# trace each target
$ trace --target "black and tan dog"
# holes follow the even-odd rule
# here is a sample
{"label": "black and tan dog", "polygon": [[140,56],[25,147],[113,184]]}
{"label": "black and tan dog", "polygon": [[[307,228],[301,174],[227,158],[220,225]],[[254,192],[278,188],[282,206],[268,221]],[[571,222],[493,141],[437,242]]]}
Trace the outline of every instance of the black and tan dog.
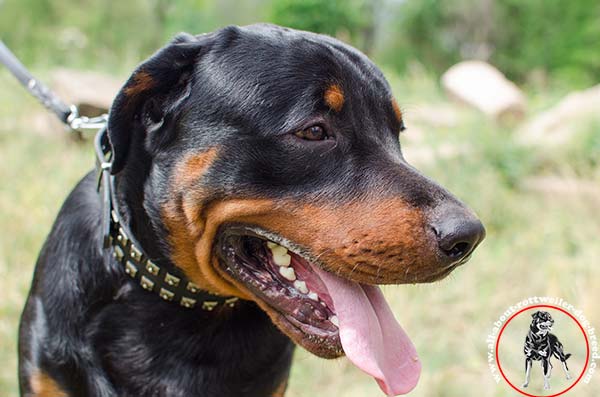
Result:
{"label": "black and tan dog", "polygon": [[532,320],[529,331],[526,337],[524,348],[526,376],[523,387],[528,387],[530,380],[531,367],[533,361],[540,361],[542,366],[544,378],[544,389],[550,389],[549,381],[551,374],[552,365],[550,359],[553,356],[560,360],[567,380],[571,379],[566,361],[572,354],[565,354],[563,350],[563,346],[556,336],[549,332],[555,322],[549,313],[545,311],[536,311],[532,316]]}
{"label": "black and tan dog", "polygon": [[181,35],[138,67],[116,98],[109,116],[108,137],[99,136],[102,196],[97,193],[98,180],[93,172],[84,177],[67,199],[41,252],[20,328],[20,383],[23,396],[280,396],[284,393],[295,343],[323,358],[346,356],[374,378],[388,395],[408,392],[418,381],[420,365],[413,345],[401,329],[376,285],[439,281],[467,259],[486,233],[478,219],[458,199],[405,163],[397,137],[404,125],[401,113],[381,72],[360,52],[330,37],[268,25],[230,27],[202,36]]}

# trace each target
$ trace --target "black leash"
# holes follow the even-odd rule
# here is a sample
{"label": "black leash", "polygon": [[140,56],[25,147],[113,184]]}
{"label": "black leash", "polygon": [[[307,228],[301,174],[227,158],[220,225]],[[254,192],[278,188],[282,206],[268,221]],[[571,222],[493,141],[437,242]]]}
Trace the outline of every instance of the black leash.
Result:
{"label": "black leash", "polygon": [[46,86],[34,77],[2,41],[0,39],[0,62],[5,65],[11,73],[25,88],[49,110],[58,117],[61,122],[65,124],[71,129],[75,131],[88,130],[86,129],[98,130],[105,126],[107,122],[107,115],[102,115],[98,117],[89,118],[84,116],[80,116],[76,105],[67,105],[53,92]]}

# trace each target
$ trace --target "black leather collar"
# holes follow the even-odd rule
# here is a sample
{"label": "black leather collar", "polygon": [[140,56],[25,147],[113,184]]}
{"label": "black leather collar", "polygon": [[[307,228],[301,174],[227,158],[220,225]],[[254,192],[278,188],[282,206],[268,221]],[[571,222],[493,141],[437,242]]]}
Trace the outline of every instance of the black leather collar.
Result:
{"label": "black leather collar", "polygon": [[114,176],[110,174],[111,160],[112,153],[106,126],[97,133],[94,143],[96,155],[96,167],[98,175],[98,182],[97,189],[102,198],[103,210],[102,226],[103,230],[103,249],[112,249],[114,258],[124,267],[125,273],[137,282],[145,290],[156,293],[164,300],[174,302],[185,308],[200,308],[207,311],[211,311],[220,306],[229,307],[234,307],[239,299],[235,297],[226,297],[214,295],[202,290],[178,270],[167,270],[154,263],[144,252],[141,246],[137,241],[120,215],[114,184]]}

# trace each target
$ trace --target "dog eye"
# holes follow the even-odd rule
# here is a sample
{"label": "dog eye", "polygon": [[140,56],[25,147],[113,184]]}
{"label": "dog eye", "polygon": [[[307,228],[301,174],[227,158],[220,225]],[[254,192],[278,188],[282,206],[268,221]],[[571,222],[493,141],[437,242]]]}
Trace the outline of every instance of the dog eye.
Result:
{"label": "dog eye", "polygon": [[323,127],[319,125],[314,125],[310,127],[300,131],[295,132],[294,135],[301,139],[313,141],[325,140],[329,138]]}

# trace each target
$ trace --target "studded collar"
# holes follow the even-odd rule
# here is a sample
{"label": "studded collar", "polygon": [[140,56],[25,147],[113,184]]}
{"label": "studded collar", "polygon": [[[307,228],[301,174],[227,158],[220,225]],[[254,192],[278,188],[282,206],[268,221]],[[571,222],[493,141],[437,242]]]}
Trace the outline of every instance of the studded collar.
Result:
{"label": "studded collar", "polygon": [[198,307],[207,311],[211,311],[218,307],[234,307],[239,299],[235,297],[226,297],[214,295],[202,290],[179,271],[167,270],[159,266],[146,255],[120,215],[114,184],[114,176],[110,175],[111,160],[111,149],[106,127],[97,132],[94,143],[96,155],[96,167],[98,180],[97,189],[102,199],[103,211],[102,228],[104,249],[112,249],[112,255],[124,268],[125,273],[144,289],[157,294],[164,300],[177,303],[182,307],[190,309]]}

